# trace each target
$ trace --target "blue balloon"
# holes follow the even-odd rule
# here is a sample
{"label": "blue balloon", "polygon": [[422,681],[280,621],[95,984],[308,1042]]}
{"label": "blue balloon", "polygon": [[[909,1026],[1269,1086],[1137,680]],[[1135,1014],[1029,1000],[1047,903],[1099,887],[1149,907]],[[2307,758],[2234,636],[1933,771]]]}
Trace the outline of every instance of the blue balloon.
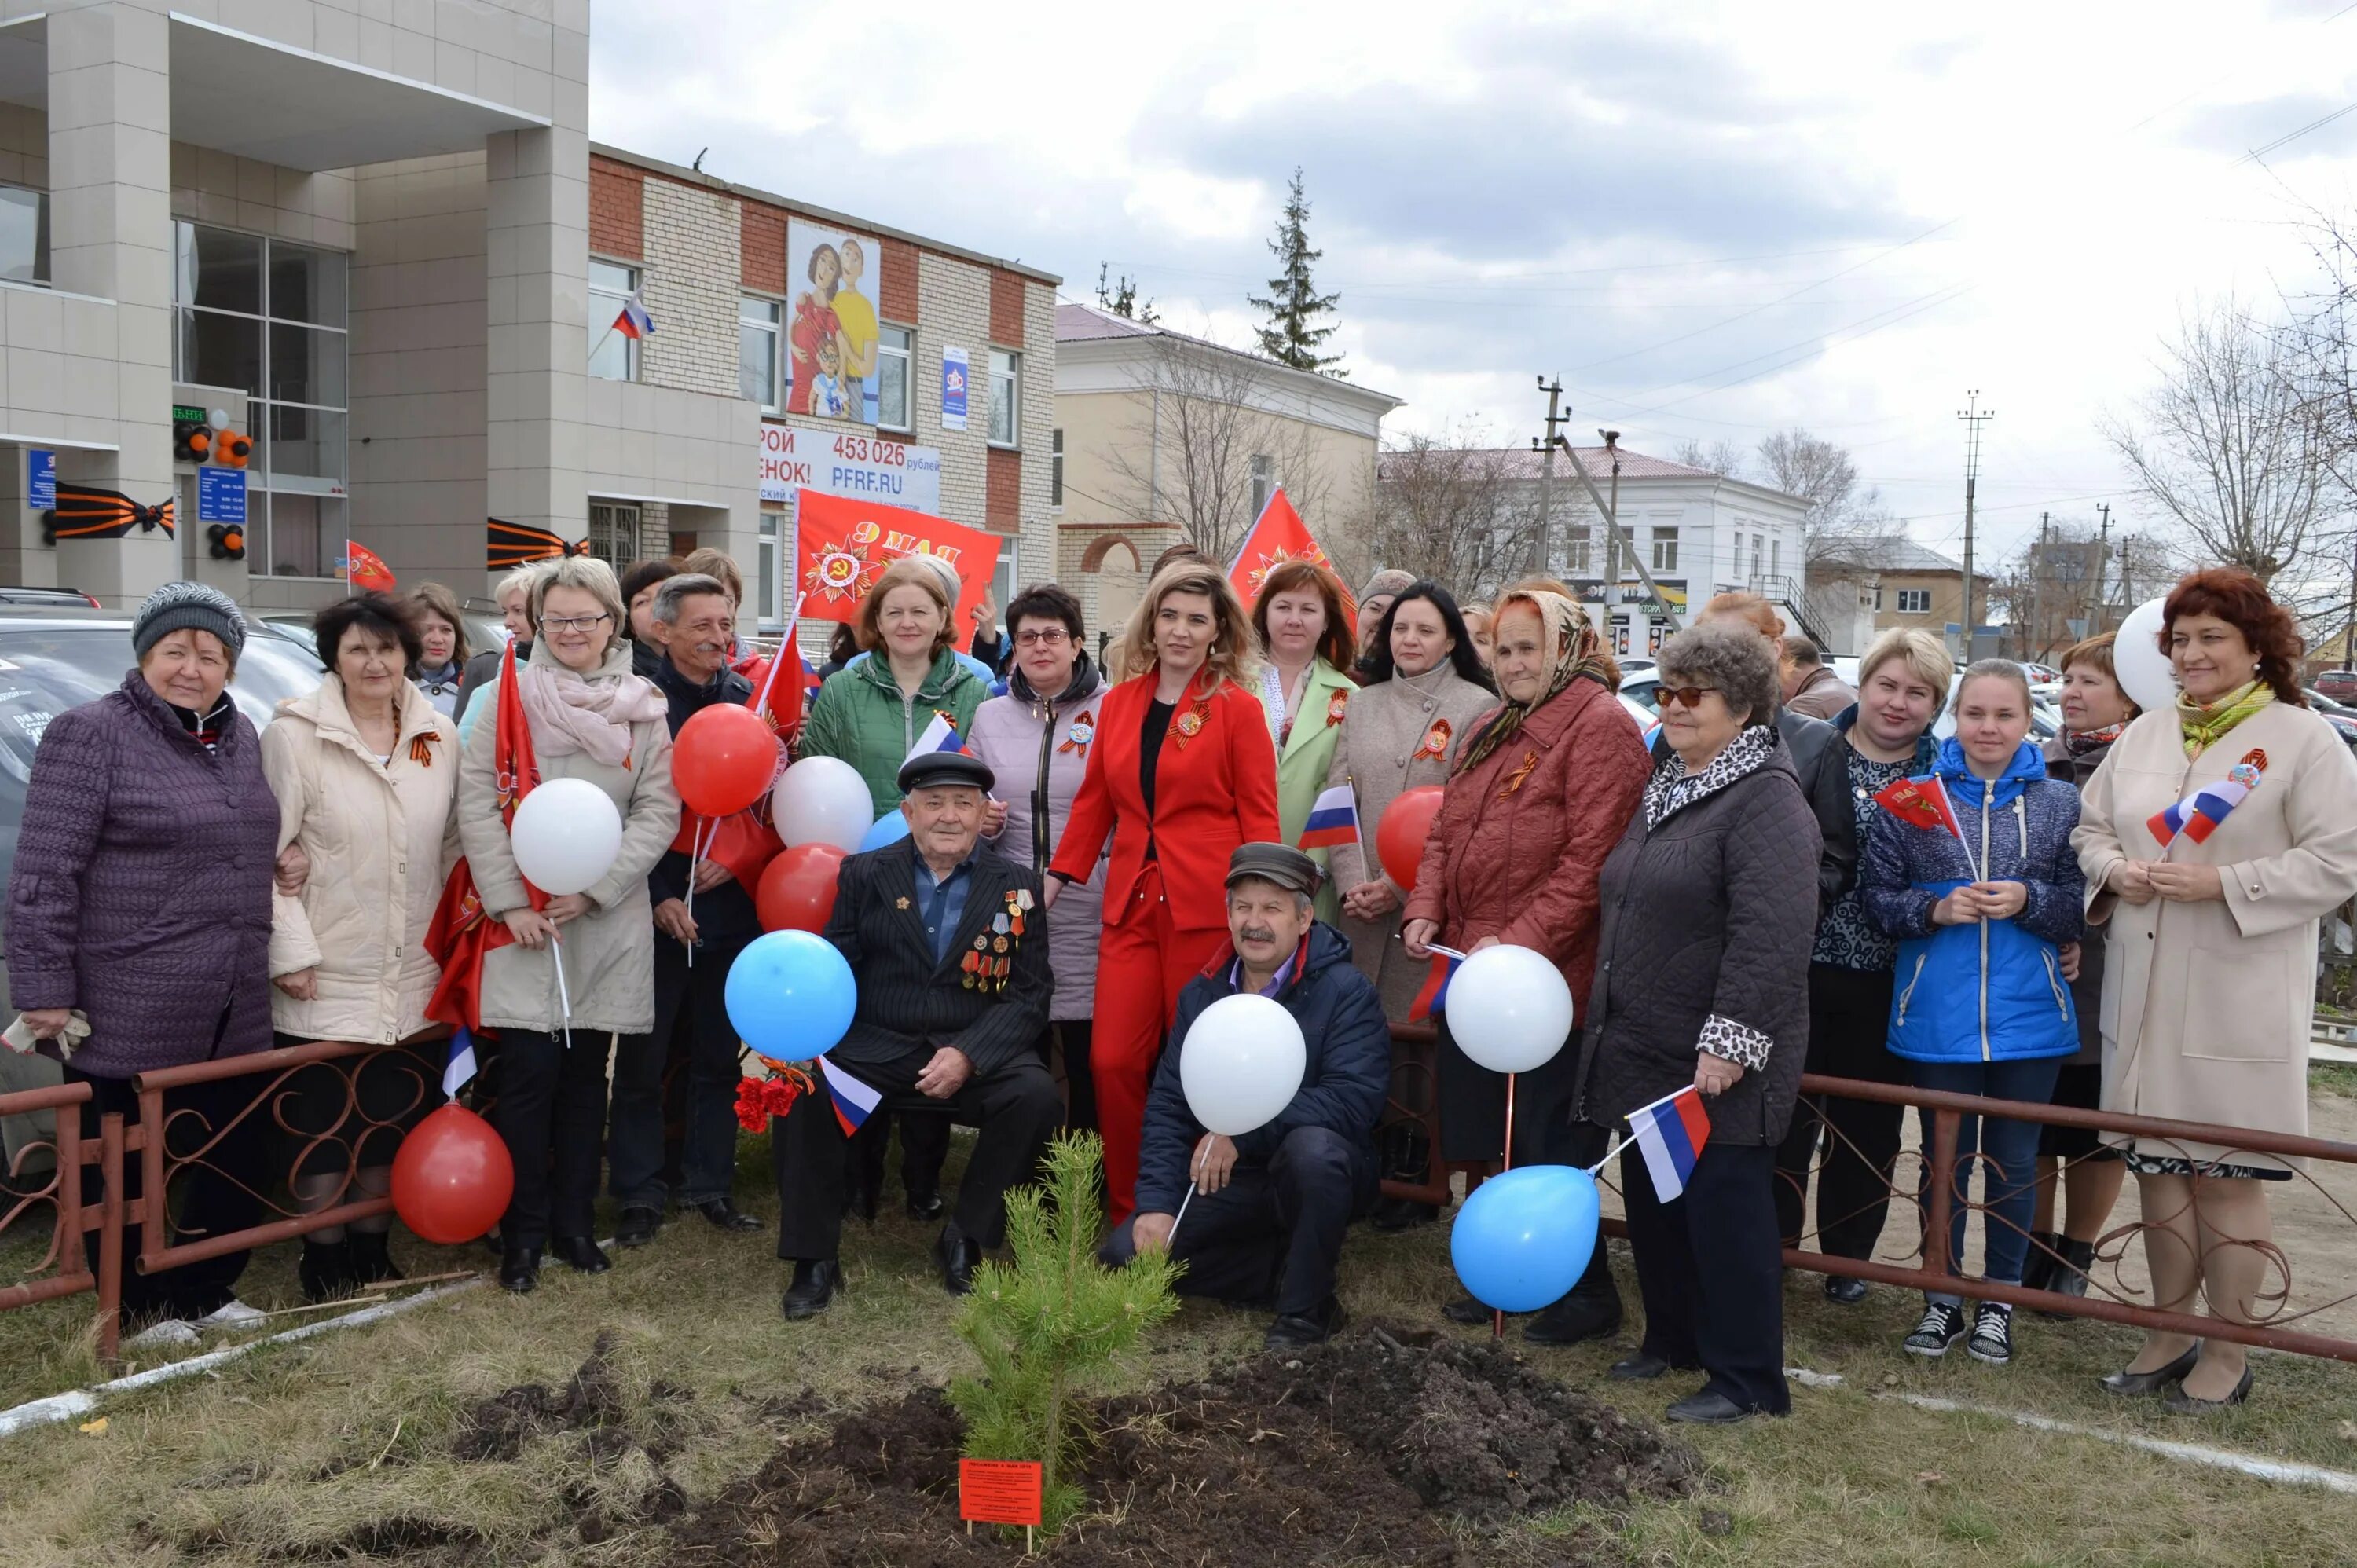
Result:
{"label": "blue balloon", "polygon": [[1516,1168],[1483,1181],[1462,1206],[1453,1224],[1450,1240],[1452,1262],[1458,1279],[1475,1299],[1495,1310],[1518,1313],[1541,1310],[1568,1294],[1585,1271],[1598,1237],[1599,1198],[1594,1180],[1586,1170],[1566,1165],[1538,1165]]}
{"label": "blue balloon", "polygon": [[854,1015],[856,983],[848,963],[834,945],[813,933],[788,929],[764,934],[741,950],[726,976],[725,999],[727,1015],[739,1037],[758,1054],[777,1060],[804,1060],[828,1050],[846,1033]]}
{"label": "blue balloon", "polygon": [[877,820],[863,838],[859,847],[861,852],[873,851],[907,838],[909,832],[906,818],[896,809]]}

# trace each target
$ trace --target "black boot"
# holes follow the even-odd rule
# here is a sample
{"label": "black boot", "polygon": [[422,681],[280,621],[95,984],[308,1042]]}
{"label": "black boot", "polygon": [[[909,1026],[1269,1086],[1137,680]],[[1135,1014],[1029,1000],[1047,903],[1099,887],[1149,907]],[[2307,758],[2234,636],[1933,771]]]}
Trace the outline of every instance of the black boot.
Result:
{"label": "black boot", "polygon": [[[2053,1264],[2045,1288],[2065,1296],[2084,1297],[2089,1286],[2088,1272],[2094,1259],[2094,1243],[2063,1238],[2060,1240],[2061,1261]],[[2040,1309],[2039,1316],[2061,1321],[2076,1315]]]}
{"label": "black boot", "polygon": [[933,1260],[941,1269],[944,1287],[951,1294],[961,1296],[970,1294],[974,1286],[974,1273],[981,1262],[983,1251],[978,1241],[963,1233],[952,1220],[943,1230],[933,1247]]}
{"label": "black boot", "polygon": [[318,1303],[350,1294],[355,1282],[350,1245],[346,1240],[330,1242],[306,1238],[298,1265],[298,1284],[307,1303]]}
{"label": "black boot", "polygon": [[2050,1283],[2056,1268],[2055,1254],[2061,1250],[2063,1239],[2057,1233],[2032,1231],[2029,1240],[2029,1250],[2026,1258],[2021,1283],[2022,1288],[2037,1290],[2052,1288]]}
{"label": "black boot", "polygon": [[[1421,1126],[1413,1122],[1400,1122],[1386,1125],[1379,1135],[1380,1173],[1383,1179],[1421,1184],[1428,1177],[1430,1166],[1430,1140]],[[1387,1196],[1377,1200],[1370,1218],[1373,1229],[1390,1233],[1437,1220],[1438,1207]]]}
{"label": "black boot", "polygon": [[799,1320],[816,1316],[828,1308],[840,1279],[840,1264],[834,1259],[795,1261],[788,1290],[784,1294],[781,1304],[782,1315],[787,1320]]}
{"label": "black boot", "polygon": [[1585,1273],[1570,1293],[1543,1311],[1523,1330],[1526,1341],[1548,1345],[1567,1345],[1617,1334],[1622,1323],[1621,1303],[1599,1238]]}
{"label": "black boot", "polygon": [[389,1254],[389,1232],[348,1230],[351,1276],[357,1285],[395,1284],[406,1277]]}

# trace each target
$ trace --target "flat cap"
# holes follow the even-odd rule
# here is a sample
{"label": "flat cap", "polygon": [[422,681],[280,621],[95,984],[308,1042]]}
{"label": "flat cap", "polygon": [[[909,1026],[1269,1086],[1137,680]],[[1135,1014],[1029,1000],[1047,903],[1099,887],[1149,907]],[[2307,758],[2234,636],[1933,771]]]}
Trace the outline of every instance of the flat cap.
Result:
{"label": "flat cap", "polygon": [[921,789],[952,786],[971,787],[987,792],[995,786],[995,773],[981,758],[956,750],[921,753],[904,761],[897,775],[897,784],[904,795]]}
{"label": "flat cap", "polygon": [[1324,876],[1317,863],[1306,852],[1279,843],[1259,842],[1244,843],[1232,852],[1226,877],[1228,886],[1246,877],[1259,878],[1305,895],[1315,896]]}

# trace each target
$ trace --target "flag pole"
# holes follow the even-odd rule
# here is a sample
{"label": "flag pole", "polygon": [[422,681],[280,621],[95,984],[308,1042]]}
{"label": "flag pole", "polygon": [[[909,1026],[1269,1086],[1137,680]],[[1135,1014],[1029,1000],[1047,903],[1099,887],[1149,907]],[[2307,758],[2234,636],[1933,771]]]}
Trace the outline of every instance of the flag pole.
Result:
{"label": "flag pole", "polygon": [[778,650],[772,659],[770,667],[754,703],[754,712],[758,714],[767,714],[769,700],[786,652],[794,646],[794,638],[805,596],[798,594],[791,612],[787,619]]}
{"label": "flag pole", "polygon": [[[1512,1170],[1512,1143],[1516,1074],[1510,1071],[1506,1076],[1506,1105],[1501,1173]],[[1493,1339],[1502,1339],[1505,1329],[1505,1314],[1501,1308],[1493,1312]]]}

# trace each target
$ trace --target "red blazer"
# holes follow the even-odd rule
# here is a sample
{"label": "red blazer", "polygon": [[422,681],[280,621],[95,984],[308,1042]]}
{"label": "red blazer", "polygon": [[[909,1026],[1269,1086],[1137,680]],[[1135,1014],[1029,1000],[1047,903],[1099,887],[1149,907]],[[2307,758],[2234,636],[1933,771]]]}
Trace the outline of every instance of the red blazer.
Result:
{"label": "red blazer", "polygon": [[1158,680],[1152,671],[1116,685],[1105,695],[1083,779],[1049,870],[1076,882],[1089,878],[1110,834],[1113,847],[1103,901],[1104,924],[1122,925],[1133,908],[1133,891],[1146,865],[1147,839],[1152,838],[1176,928],[1203,930],[1225,926],[1225,878],[1232,852],[1245,842],[1276,842],[1280,838],[1275,753],[1260,698],[1228,681],[1206,696],[1201,671],[1190,682],[1161,745],[1157,762],[1155,811],[1149,826],[1140,778],[1141,730]]}

